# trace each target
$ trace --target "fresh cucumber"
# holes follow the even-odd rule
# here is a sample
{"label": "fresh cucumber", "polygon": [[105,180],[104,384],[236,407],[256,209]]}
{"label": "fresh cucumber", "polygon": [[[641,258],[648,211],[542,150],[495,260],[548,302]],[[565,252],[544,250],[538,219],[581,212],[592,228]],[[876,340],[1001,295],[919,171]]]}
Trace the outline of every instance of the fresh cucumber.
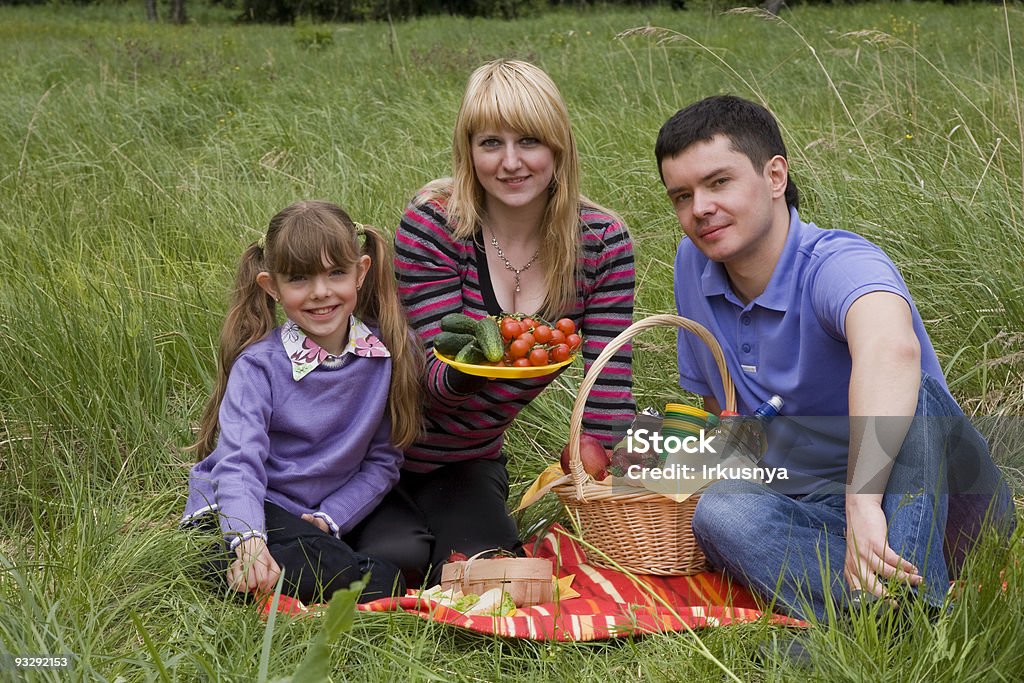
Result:
{"label": "fresh cucumber", "polygon": [[487,359],[483,352],[478,348],[476,340],[472,340],[459,350],[455,358],[455,362],[464,363],[472,365],[479,365],[485,363]]}
{"label": "fresh cucumber", "polygon": [[504,354],[504,342],[497,324],[494,318],[489,317],[480,320],[476,326],[475,337],[478,345],[483,354],[489,361],[494,362],[501,360]]}
{"label": "fresh cucumber", "polygon": [[449,313],[441,318],[440,325],[442,331],[466,335],[475,335],[476,329],[478,324],[477,320],[463,313]]}
{"label": "fresh cucumber", "polygon": [[475,336],[470,334],[464,334],[452,332],[442,331],[433,338],[433,347],[441,354],[448,357],[453,357],[457,354],[468,344],[475,340]]}

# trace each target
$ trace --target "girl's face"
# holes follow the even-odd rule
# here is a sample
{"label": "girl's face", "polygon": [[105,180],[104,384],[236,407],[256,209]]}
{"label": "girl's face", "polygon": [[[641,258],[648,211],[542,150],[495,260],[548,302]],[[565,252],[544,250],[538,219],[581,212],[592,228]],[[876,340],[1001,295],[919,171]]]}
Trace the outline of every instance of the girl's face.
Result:
{"label": "girl's face", "polygon": [[315,274],[272,274],[262,271],[257,278],[258,284],[281,304],[288,318],[294,322],[315,342],[329,353],[338,355],[348,342],[349,320],[356,307],[358,291],[372,262],[368,255],[362,255],[353,268],[346,270],[332,264],[325,258],[323,271]]}
{"label": "girl's face", "polygon": [[486,194],[487,204],[493,209],[495,203],[511,208],[533,208],[546,206],[549,196],[549,187],[554,175],[555,160],[553,151],[534,137],[505,128],[501,129],[484,129],[471,137],[472,158],[476,176]]}

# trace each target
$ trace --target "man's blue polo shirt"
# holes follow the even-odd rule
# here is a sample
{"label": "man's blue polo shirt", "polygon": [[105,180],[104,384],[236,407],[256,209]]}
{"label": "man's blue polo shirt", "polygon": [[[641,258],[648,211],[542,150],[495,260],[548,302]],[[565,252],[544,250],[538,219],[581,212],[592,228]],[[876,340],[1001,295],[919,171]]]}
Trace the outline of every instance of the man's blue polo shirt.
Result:
{"label": "man's blue polo shirt", "polygon": [[[845,333],[845,317],[852,303],[862,295],[878,291],[894,292],[910,304],[915,332],[920,342],[922,370],[944,384],[941,368],[916,307],[899,272],[882,250],[857,234],[839,230],[823,230],[811,223],[803,223],[791,208],[789,231],[780,259],[764,292],[745,306],[733,292],[723,265],[708,260],[686,237],[680,243],[675,261],[674,286],[678,314],[704,325],[720,343],[736,388],[739,413],[750,414],[774,393],[786,401],[781,415],[799,420],[812,416],[835,416],[843,419],[825,420],[816,417],[805,422],[815,434],[809,439],[807,430],[791,430],[779,423],[778,429],[791,432],[788,437],[772,433],[765,465],[788,467],[792,480],[786,493],[804,493],[819,489],[827,482],[844,482],[848,452],[848,401],[851,359]],[[681,388],[702,395],[713,395],[724,408],[725,400],[717,367],[705,344],[692,334],[681,329],[677,345]]]}

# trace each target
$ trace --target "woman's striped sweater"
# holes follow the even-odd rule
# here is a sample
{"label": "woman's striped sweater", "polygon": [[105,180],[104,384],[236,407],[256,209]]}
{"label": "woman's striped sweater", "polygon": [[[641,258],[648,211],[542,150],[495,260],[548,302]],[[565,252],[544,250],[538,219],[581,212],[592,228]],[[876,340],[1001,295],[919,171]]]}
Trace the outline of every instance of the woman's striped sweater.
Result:
{"label": "woman's striped sweater", "polygon": [[[481,239],[453,240],[442,199],[408,206],[395,235],[395,269],[401,297],[411,324],[426,346],[426,432],[405,454],[405,469],[424,473],[444,464],[478,458],[499,458],[505,430],[520,411],[552,381],[556,374],[537,378],[492,380],[466,375],[437,360],[432,353],[432,339],[439,331],[442,316],[459,311],[477,319],[500,312],[491,284]],[[587,369],[609,342],[632,322],[635,276],[631,236],[620,220],[584,205],[580,212],[581,244],[579,298],[573,310],[562,314],[574,320],[584,337],[583,358]],[[588,396],[582,430],[611,446],[629,425],[636,410],[632,394],[631,347],[627,344],[610,360]]]}

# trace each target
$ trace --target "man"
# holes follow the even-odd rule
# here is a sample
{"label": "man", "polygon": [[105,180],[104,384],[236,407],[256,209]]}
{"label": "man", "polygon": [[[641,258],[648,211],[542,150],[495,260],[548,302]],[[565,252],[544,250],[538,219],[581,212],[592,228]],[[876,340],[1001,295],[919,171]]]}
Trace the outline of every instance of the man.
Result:
{"label": "man", "polygon": [[[785,148],[775,118],[761,106],[733,96],[715,96],[681,110],[662,126],[655,149],[661,176],[686,237],[680,242],[675,265],[675,292],[678,312],[708,328],[722,345],[742,413],[750,413],[775,393],[785,400],[782,417],[773,424],[763,466],[788,469],[789,479],[770,486],[755,480],[722,480],[703,492],[692,521],[696,538],[711,563],[797,618],[825,620],[831,600],[843,607],[852,594],[895,597],[901,583],[935,610],[941,609],[949,582],[987,514],[1009,529],[1014,519],[1009,490],[989,456],[986,441],[973,429],[948,391],[938,361],[907,287],[894,265],[877,246],[850,232],[820,229],[797,215],[798,190],[790,178]],[[716,364],[698,339],[681,330],[678,345],[680,386],[703,396],[707,410],[718,413],[725,400]]]}

